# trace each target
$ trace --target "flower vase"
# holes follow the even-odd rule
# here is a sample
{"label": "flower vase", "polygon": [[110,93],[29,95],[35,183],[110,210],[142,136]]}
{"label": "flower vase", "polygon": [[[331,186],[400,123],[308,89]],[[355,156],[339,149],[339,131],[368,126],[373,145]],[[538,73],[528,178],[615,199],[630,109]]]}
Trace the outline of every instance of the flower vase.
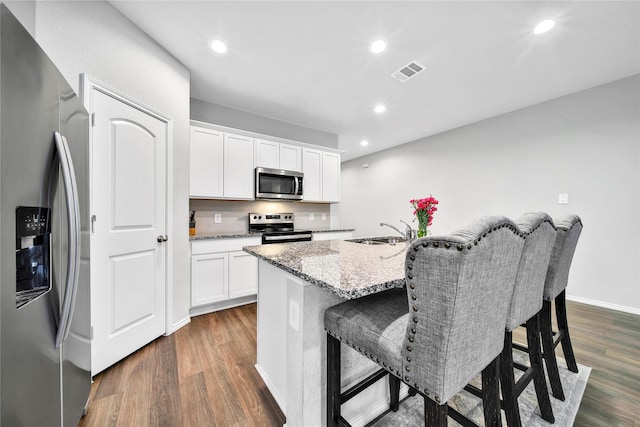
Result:
{"label": "flower vase", "polygon": [[427,234],[427,223],[428,222],[419,220],[418,223],[417,233],[417,237],[420,238],[425,237]]}

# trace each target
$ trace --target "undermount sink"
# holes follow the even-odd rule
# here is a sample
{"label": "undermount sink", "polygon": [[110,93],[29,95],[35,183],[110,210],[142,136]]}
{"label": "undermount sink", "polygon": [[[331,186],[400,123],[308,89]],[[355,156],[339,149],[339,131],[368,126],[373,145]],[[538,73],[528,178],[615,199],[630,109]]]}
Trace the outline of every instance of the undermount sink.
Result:
{"label": "undermount sink", "polygon": [[389,244],[393,245],[397,243],[403,243],[407,240],[401,237],[389,236],[385,236],[383,237],[377,237],[357,239],[352,239],[347,241],[360,244],[371,245],[384,245]]}

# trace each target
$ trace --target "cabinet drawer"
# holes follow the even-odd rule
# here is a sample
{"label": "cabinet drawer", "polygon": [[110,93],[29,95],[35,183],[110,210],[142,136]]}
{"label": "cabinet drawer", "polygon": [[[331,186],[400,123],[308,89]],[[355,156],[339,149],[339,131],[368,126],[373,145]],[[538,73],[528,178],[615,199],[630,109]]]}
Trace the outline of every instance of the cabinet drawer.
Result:
{"label": "cabinet drawer", "polygon": [[245,238],[239,238],[219,239],[196,241],[191,241],[191,254],[196,255],[210,253],[222,252],[241,251],[244,246],[252,246],[261,244],[261,237],[249,237]]}

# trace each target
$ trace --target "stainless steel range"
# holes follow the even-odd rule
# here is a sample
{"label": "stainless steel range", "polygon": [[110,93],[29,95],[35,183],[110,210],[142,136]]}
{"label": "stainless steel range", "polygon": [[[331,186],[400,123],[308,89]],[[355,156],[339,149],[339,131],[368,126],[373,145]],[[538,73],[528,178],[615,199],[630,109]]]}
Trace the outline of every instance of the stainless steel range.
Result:
{"label": "stainless steel range", "polygon": [[312,232],[307,230],[297,230],[294,226],[294,213],[249,213],[249,232],[262,233],[262,244],[283,243],[306,241],[312,241]]}

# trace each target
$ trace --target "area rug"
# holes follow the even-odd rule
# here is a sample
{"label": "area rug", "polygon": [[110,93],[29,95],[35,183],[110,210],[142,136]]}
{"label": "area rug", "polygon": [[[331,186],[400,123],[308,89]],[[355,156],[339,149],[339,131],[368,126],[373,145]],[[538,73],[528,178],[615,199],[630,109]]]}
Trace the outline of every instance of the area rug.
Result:
{"label": "area rug", "polygon": [[[534,388],[532,381],[518,399],[523,427],[544,427],[548,426],[563,427],[572,427],[592,368],[578,364],[578,374],[569,371],[563,358],[558,358],[558,364],[565,397],[565,402],[561,401],[551,396],[551,402],[555,419],[555,425],[541,419]],[[424,402],[422,397],[418,395],[409,398],[402,402],[398,411],[389,413],[375,423],[374,427],[397,427],[402,426],[413,427],[424,426]],[[448,403],[454,408],[480,425],[484,425],[481,400],[463,390]],[[449,416],[448,421],[449,426],[460,426]],[[506,426],[503,410],[501,412],[503,419],[502,424]],[[479,377],[472,383],[479,384]]]}

